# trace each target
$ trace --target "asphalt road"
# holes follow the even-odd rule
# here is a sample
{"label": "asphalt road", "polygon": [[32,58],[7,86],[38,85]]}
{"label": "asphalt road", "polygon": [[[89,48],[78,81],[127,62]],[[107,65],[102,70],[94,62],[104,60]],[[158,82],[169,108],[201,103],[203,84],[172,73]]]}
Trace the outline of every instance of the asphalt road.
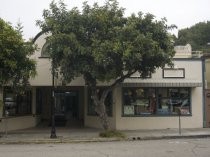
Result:
{"label": "asphalt road", "polygon": [[112,142],[103,142],[81,143],[59,144],[37,144],[17,145],[19,144],[11,145],[0,145],[0,157],[84,157],[143,157],[210,157],[210,138],[205,139],[184,139],[162,140],[136,141]]}

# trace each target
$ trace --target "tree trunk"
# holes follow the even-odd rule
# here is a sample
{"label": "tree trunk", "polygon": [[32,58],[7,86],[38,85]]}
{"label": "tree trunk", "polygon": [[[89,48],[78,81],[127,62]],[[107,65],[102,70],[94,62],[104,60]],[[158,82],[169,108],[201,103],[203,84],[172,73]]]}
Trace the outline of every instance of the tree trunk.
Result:
{"label": "tree trunk", "polygon": [[108,93],[109,92],[105,90],[101,96],[100,98],[98,94],[95,90],[97,89],[95,89],[93,90],[92,88],[92,98],[93,98],[95,106],[95,110],[99,117],[101,123],[104,130],[109,130],[110,128],[109,124],[108,117],[106,110],[106,107],[104,103]]}
{"label": "tree trunk", "polygon": [[109,130],[110,128],[108,118],[108,116],[106,112],[106,107],[104,103],[101,103],[97,105],[96,108],[96,112],[98,113],[99,117],[100,120],[104,130]]}

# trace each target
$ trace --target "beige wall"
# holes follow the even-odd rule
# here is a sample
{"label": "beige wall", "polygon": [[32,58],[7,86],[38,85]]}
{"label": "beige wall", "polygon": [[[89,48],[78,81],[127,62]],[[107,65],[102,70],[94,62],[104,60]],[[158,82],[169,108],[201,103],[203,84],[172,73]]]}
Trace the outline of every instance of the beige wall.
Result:
{"label": "beige wall", "polygon": [[6,119],[4,117],[0,123],[0,132],[5,132],[5,128],[6,129],[9,131],[13,130],[24,129],[36,126],[36,125],[39,121],[39,117],[31,116],[22,116],[20,117],[10,117]]}
{"label": "beige wall", "polygon": [[[85,124],[83,124],[87,127],[99,128],[102,129],[102,126],[98,117],[96,116],[87,116],[86,114],[85,120]],[[116,125],[113,117],[109,117],[108,120],[109,120],[110,128],[112,129],[116,129],[115,125]]]}
{"label": "beige wall", "polygon": [[[46,42],[45,37],[46,39],[47,35],[42,35],[37,39],[35,43],[38,47],[38,50],[30,57],[35,60],[36,60],[37,65],[36,66],[37,74],[35,78],[31,78],[30,81],[31,86],[51,86],[52,84],[51,64],[51,60],[48,58],[39,58],[41,57],[41,53],[42,47],[43,47],[45,42]],[[70,86],[84,86],[85,84],[84,80],[80,77],[72,81],[69,85]],[[61,85],[61,80],[59,79],[57,80],[55,80],[57,85]]]}
{"label": "beige wall", "polygon": [[51,86],[52,82],[50,67],[51,69],[51,63],[49,59],[47,58],[38,58],[41,57],[41,51],[43,46],[45,42],[46,35],[42,35],[37,39],[35,43],[38,47],[38,50],[34,52],[34,53],[30,58],[35,60],[37,63],[36,67],[37,73],[36,77],[31,79],[30,82],[31,85],[34,86],[46,86],[50,84]]}
{"label": "beige wall", "polygon": [[179,68],[184,68],[185,70],[185,78],[163,78],[163,76],[162,69],[158,68],[154,74],[153,72],[151,79],[141,79],[137,78],[127,79],[123,82],[128,83],[134,83],[132,82],[139,83],[155,83],[153,82],[160,83],[177,83],[184,82],[182,83],[193,82],[197,82],[202,83],[202,64],[201,60],[174,60],[173,63],[174,63],[174,67]]}

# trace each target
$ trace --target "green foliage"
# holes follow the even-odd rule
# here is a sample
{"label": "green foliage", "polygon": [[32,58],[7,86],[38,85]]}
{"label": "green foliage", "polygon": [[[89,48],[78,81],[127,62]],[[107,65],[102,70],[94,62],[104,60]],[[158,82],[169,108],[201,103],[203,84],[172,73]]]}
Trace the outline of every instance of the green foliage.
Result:
{"label": "green foliage", "polygon": [[100,137],[109,138],[113,138],[114,137],[119,138],[123,138],[124,139],[126,137],[125,134],[122,133],[122,132],[115,130],[106,130],[108,131],[100,132],[99,135]]}
{"label": "green foliage", "polygon": [[116,80],[113,85],[122,81],[137,71],[143,76],[145,76],[149,73],[154,72],[156,68],[165,66],[165,64],[171,64],[171,59],[174,54],[173,50],[172,37],[167,31],[170,27],[166,25],[166,20],[157,21],[153,15],[149,14],[145,15],[141,13],[128,17],[124,17],[124,9],[119,7],[117,1],[113,0],[107,0],[104,6],[100,6],[96,3],[92,6],[88,5],[86,1],[83,5],[83,10],[80,12],[76,7],[68,11],[62,1],[58,4],[51,2],[49,10],[44,10],[43,14],[44,20],[36,23],[41,27],[43,32],[50,32],[52,35],[47,38],[51,55],[55,62],[55,67],[60,67],[61,73],[66,81],[71,81],[75,77],[83,75],[88,86],[95,86],[97,81],[108,82],[111,80]]}
{"label": "green foliage", "polygon": [[208,22],[202,22],[198,23],[193,26],[192,27],[179,30],[178,35],[178,37],[175,43],[177,45],[186,45],[187,43],[191,44],[192,48],[194,51],[199,50],[201,50],[205,52],[210,52],[210,46],[206,44],[209,43],[210,43],[210,21],[206,21]]}
{"label": "green foliage", "polygon": [[31,42],[25,42],[22,37],[22,30],[21,32],[22,27],[20,23],[15,30],[10,24],[4,21],[4,20],[0,18],[0,86],[4,85],[8,85],[21,86],[25,85],[28,83],[28,79],[30,76],[34,76],[36,72],[35,69],[35,61],[28,58],[31,55],[33,51],[34,53],[35,48]]}
{"label": "green foliage", "polygon": [[[153,72],[159,67],[163,67],[167,64],[172,65],[171,60],[174,54],[173,49],[172,37],[168,32],[173,26],[166,26],[166,20],[157,21],[153,15],[149,14],[145,15],[141,13],[128,17],[124,17],[124,9],[119,7],[117,0],[107,0],[103,6],[99,6],[96,2],[93,6],[88,5],[87,2],[83,3],[83,10],[80,12],[76,7],[68,11],[65,4],[61,1],[57,4],[53,1],[50,5],[50,9],[43,12],[43,21],[40,20],[36,22],[41,28],[43,33],[49,33],[51,34],[46,40],[49,46],[46,49],[52,59],[53,68],[54,67],[58,69],[66,82],[69,82],[78,76],[83,76],[86,83],[91,89],[92,96],[95,106],[95,110],[99,116],[100,119],[105,130],[109,129],[109,124],[107,118],[106,110],[104,104],[105,99],[109,91],[110,91],[117,85],[136,72],[139,72],[142,77],[144,77]],[[101,95],[98,94],[96,86],[98,81],[105,82],[111,82],[111,85],[106,87]]]}

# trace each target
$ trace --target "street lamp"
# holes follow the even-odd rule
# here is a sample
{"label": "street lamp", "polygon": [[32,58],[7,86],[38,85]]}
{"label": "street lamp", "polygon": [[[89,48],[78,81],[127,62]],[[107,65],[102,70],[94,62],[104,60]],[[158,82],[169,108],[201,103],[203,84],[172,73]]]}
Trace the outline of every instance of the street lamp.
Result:
{"label": "street lamp", "polygon": [[[52,66],[51,64],[52,68],[52,96],[51,111],[51,133],[50,138],[57,138],[56,134],[55,123],[55,66],[54,64],[55,60],[53,55],[52,60],[52,64],[51,62]],[[52,48],[50,48],[51,53],[52,52]]]}

